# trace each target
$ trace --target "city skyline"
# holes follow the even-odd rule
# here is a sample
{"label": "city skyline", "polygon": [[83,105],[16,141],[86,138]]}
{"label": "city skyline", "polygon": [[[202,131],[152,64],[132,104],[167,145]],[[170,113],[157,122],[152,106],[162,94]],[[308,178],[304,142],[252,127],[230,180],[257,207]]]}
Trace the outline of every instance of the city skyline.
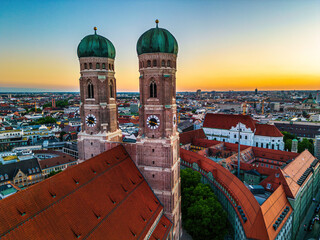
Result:
{"label": "city skyline", "polygon": [[306,3],[295,1],[242,1],[171,1],[154,2],[146,1],[131,2],[123,1],[115,3],[96,1],[91,3],[92,8],[89,12],[85,1],[52,1],[44,2],[36,1],[31,4],[25,1],[5,2],[0,8],[2,13],[0,26],[1,52],[0,63],[2,67],[0,74],[0,87],[33,88],[72,91],[79,91],[79,69],[76,48],[83,37],[93,33],[93,27],[97,25],[97,33],[108,38],[116,47],[116,59],[115,66],[118,92],[125,91],[138,92],[138,60],[136,50],[136,42],[143,31],[155,27],[154,19],[160,19],[159,27],[167,28],[176,38],[179,45],[177,81],[177,91],[214,90],[269,90],[318,90],[320,78],[320,34],[318,30],[320,26],[320,2],[310,0]]}

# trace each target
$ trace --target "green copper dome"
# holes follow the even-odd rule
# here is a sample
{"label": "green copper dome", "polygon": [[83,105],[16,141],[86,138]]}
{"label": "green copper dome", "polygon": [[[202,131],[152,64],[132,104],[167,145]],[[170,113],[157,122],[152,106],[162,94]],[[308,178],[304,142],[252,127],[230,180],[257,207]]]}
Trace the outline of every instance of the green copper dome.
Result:
{"label": "green copper dome", "polygon": [[178,50],[178,44],[174,36],[167,30],[162,28],[158,28],[158,21],[156,21],[156,28],[152,28],[141,35],[137,43],[137,51],[138,55],[140,55],[146,53],[169,53],[176,54],[177,56]]}
{"label": "green copper dome", "polygon": [[95,32],[94,34],[90,35],[87,36],[83,38],[78,46],[77,50],[77,54],[79,58],[84,57],[102,57],[114,59],[115,57],[115,48],[111,41],[110,41],[106,38],[97,34],[96,33],[96,28],[94,28]]}

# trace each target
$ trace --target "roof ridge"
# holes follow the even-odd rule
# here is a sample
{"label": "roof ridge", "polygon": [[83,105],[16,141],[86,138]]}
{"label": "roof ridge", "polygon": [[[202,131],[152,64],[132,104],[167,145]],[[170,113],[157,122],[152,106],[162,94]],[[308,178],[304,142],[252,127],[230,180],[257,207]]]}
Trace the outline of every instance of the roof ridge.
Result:
{"label": "roof ridge", "polygon": [[[43,208],[39,211],[34,214],[23,221],[21,221],[13,227],[12,227],[3,233],[0,233],[0,238],[4,236],[8,233],[14,229],[18,228],[26,222],[38,215],[42,212],[45,211],[56,204],[57,203],[64,199],[71,194],[75,192],[95,179],[106,173],[108,171],[118,165],[124,161],[129,157],[127,156],[122,160],[109,167],[104,171],[95,176],[88,181],[80,185],[76,188],[71,191],[66,195],[63,196],[52,203]],[[44,181],[42,182],[38,183],[40,184],[46,182]],[[22,191],[15,193],[18,194],[22,192]],[[67,172],[66,170],[63,172]],[[49,178],[46,180],[50,180]],[[34,184],[33,186],[35,186]]]}

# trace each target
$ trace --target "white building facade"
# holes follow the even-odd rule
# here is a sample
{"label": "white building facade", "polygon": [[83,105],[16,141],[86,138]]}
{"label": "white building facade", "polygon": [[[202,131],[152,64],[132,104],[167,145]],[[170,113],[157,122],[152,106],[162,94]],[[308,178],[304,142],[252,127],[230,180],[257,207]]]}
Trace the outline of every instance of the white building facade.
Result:
{"label": "white building facade", "polygon": [[239,143],[239,132],[240,134],[240,144],[245,145],[265,148],[279,150],[284,150],[283,136],[279,130],[273,125],[262,124],[258,124],[249,116],[240,115],[222,114],[214,114],[208,113],[205,118],[203,125],[203,129],[206,135],[209,140],[214,140],[227,142],[232,143]]}

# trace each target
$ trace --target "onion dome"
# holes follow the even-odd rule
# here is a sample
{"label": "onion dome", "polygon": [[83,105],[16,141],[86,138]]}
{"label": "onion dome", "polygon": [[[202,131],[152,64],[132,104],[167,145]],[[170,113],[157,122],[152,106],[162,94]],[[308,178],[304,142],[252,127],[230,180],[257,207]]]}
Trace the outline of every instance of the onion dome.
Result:
{"label": "onion dome", "polygon": [[78,46],[77,50],[77,54],[79,58],[84,57],[102,57],[114,59],[115,57],[115,48],[111,41],[104,37],[96,33],[97,28],[95,26],[94,29],[95,33],[91,35],[88,35],[82,39]]}
{"label": "onion dome", "polygon": [[142,34],[138,40],[137,45],[137,51],[138,55],[140,55],[146,53],[171,53],[177,55],[178,51],[178,44],[175,38],[168,30],[161,28],[158,27],[159,20],[156,20],[156,27],[149,30]]}

